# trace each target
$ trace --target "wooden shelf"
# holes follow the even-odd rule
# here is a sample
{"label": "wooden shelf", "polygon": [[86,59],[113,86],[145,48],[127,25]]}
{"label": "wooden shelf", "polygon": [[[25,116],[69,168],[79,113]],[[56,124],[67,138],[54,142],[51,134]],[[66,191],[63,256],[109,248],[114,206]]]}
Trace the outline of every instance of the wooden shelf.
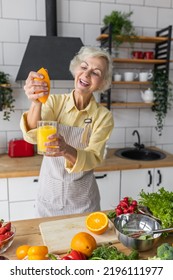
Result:
{"label": "wooden shelf", "polygon": [[[130,63],[135,64],[133,63],[139,64],[137,63],[142,64],[160,64],[168,62],[166,61],[168,60],[160,59],[141,59],[125,58],[113,58],[113,62],[116,63]],[[168,61],[171,62],[173,61]]]}
{"label": "wooden shelf", "polygon": [[133,107],[138,108],[136,107],[141,108],[150,108],[155,104],[151,102],[152,103],[138,102],[112,102],[111,104],[111,108],[120,107],[128,108]]}
{"label": "wooden shelf", "polygon": [[0,84],[0,87],[9,88],[12,86],[9,84]]}
{"label": "wooden shelf", "polygon": [[151,81],[142,82],[138,81],[128,81],[130,82],[122,81],[112,81],[112,84],[127,85],[125,84],[130,85],[147,85],[151,84]]}
{"label": "wooden shelf", "polygon": [[[135,43],[157,43],[166,41],[169,39],[166,37],[154,37],[142,36],[139,36],[135,37],[131,37],[131,41]],[[109,38],[109,35],[107,34],[103,34],[99,35],[96,39],[97,41],[104,40]],[[129,39],[128,38],[126,39],[127,38],[123,39],[124,42],[129,42]],[[117,39],[121,39],[122,40],[122,36],[116,36]],[[173,38],[171,39],[172,41],[173,39]]]}

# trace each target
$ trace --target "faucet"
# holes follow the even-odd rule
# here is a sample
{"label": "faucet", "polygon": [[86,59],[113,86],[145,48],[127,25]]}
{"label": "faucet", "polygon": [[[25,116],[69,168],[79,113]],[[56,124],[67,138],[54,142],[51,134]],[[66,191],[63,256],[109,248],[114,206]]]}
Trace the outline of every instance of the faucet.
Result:
{"label": "faucet", "polygon": [[140,140],[140,136],[138,131],[136,130],[134,130],[132,134],[134,136],[136,134],[137,134],[138,140],[137,144],[135,141],[134,146],[139,150],[144,148],[144,144],[141,144]]}

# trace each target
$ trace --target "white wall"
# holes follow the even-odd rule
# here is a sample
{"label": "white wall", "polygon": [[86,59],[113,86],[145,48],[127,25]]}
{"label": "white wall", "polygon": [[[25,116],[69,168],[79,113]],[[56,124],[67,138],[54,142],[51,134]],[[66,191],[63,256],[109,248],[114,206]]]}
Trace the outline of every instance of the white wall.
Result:
{"label": "white wall", "polygon": [[[19,125],[20,118],[23,111],[27,110],[29,106],[29,102],[25,96],[23,88],[24,82],[14,82],[30,35],[46,35],[45,16],[45,0],[0,0],[0,70],[10,74],[10,78],[13,88],[15,100],[15,112],[11,114],[11,118],[9,122],[3,120],[3,113],[0,111],[0,153],[7,152],[8,141],[15,137],[22,137]],[[57,14],[58,36],[75,36],[80,37],[85,45],[100,45],[96,39],[99,35],[101,27],[103,23],[102,21],[105,15],[111,13],[112,10],[118,10],[127,12],[133,10],[132,19],[139,35],[154,36],[157,29],[163,28],[172,25],[173,13],[173,0],[57,0]],[[173,124],[172,120],[173,114],[173,110],[168,113],[165,123],[163,134],[160,138],[155,129],[155,119],[151,109],[135,109],[137,108],[125,109],[120,108],[112,110],[115,120],[115,127],[109,142],[109,146],[114,147],[121,147],[125,145],[131,145],[137,140],[132,137],[132,131],[137,128],[141,134],[142,142],[147,145],[153,144],[169,152],[173,153]],[[119,88],[113,91],[113,99],[118,100],[140,100],[139,88],[129,87],[125,89]],[[73,82],[51,81],[52,93],[69,92],[73,86]],[[122,51],[122,55],[129,55],[129,51],[126,46]],[[153,46],[147,46],[138,44],[138,48],[152,48]],[[170,80],[173,80],[173,67],[171,64]],[[139,71],[138,67],[135,71]]]}

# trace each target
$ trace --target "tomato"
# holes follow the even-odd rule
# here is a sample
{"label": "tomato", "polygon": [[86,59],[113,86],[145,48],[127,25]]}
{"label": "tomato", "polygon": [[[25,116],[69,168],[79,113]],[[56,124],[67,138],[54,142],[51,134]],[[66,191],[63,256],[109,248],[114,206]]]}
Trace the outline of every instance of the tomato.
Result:
{"label": "tomato", "polygon": [[7,232],[11,230],[11,222],[6,223],[8,224],[2,225],[1,224],[0,230],[0,234],[5,234],[5,232]]}
{"label": "tomato", "polygon": [[17,258],[21,260],[25,258],[27,255],[28,251],[30,247],[29,245],[23,245],[19,246],[16,250],[16,254]]}
{"label": "tomato", "polygon": [[3,241],[8,238],[3,234],[1,234],[0,237],[0,241]]}
{"label": "tomato", "polygon": [[28,254],[28,259],[31,260],[45,260],[49,258],[47,256],[48,252],[48,247],[46,246],[32,246],[28,249],[27,256]]}
{"label": "tomato", "polygon": [[29,257],[28,255],[28,260],[48,260],[48,257],[47,256],[39,255],[30,255]]}
{"label": "tomato", "polygon": [[9,231],[7,232],[3,235],[7,238],[6,239],[10,237],[15,233],[11,231]]}

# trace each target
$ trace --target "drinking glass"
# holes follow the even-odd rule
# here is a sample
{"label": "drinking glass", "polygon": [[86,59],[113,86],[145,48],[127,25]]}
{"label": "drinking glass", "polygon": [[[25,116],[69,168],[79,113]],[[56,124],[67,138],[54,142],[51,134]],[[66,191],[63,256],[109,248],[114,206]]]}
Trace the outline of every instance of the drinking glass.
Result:
{"label": "drinking glass", "polygon": [[45,142],[47,142],[52,141],[48,139],[48,135],[49,136],[53,134],[57,133],[57,127],[58,125],[56,121],[38,121],[37,124],[37,153],[42,155],[46,154],[46,151],[47,147],[45,146]]}

